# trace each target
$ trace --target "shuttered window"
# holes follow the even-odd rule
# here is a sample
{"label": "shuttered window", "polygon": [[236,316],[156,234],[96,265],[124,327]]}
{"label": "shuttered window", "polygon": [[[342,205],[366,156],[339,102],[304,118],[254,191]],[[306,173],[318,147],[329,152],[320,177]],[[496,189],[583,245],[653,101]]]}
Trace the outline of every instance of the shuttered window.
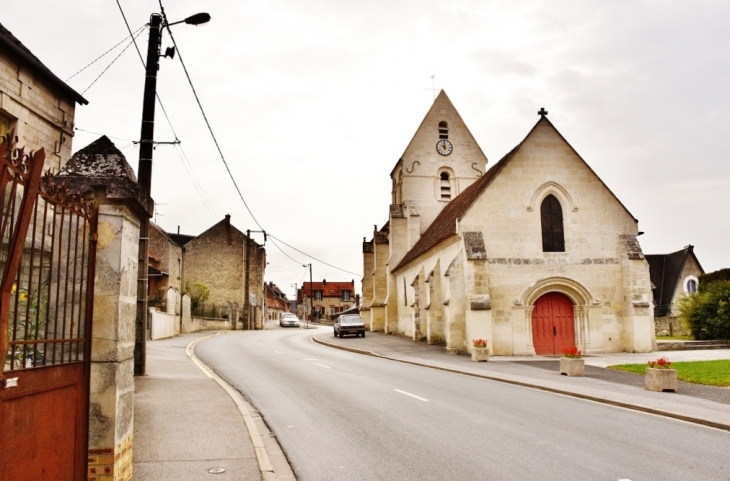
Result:
{"label": "shuttered window", "polygon": [[544,252],[565,252],[565,247],[562,209],[560,203],[553,195],[548,195],[543,201],[541,205],[542,243]]}

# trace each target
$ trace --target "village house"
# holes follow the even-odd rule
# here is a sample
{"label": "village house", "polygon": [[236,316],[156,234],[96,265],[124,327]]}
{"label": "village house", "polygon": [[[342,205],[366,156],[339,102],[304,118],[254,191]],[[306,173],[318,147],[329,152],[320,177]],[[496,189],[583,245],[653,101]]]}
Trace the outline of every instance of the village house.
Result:
{"label": "village house", "polygon": [[182,247],[177,243],[158,225],[150,221],[149,236],[148,299],[148,306],[158,308],[172,314],[180,314],[180,298],[182,291]]}
{"label": "village house", "polygon": [[655,342],[649,266],[640,248],[638,222],[547,118],[547,112],[541,109],[539,119],[520,143],[486,171],[488,160],[445,93],[440,93],[391,173],[392,189],[388,222],[363,243],[364,270],[362,316],[371,330],[400,334],[444,346],[451,353],[471,352],[473,338],[486,339],[493,355],[561,354],[564,348],[576,347],[586,352],[652,352]]}
{"label": "village house", "polygon": [[[321,282],[304,282],[302,288],[298,289],[297,294],[297,315],[302,319],[329,319],[334,315],[359,303],[359,296],[355,294],[354,280],[347,282],[335,282],[324,280]],[[309,316],[312,311],[314,316]]]}
{"label": "village house", "polygon": [[679,314],[678,303],[684,296],[697,292],[699,285],[699,277],[705,273],[696,256],[692,244],[678,251],[667,254],[647,254],[646,258],[649,264],[653,292],[654,312],[657,335],[684,335],[688,334],[677,318]]}
{"label": "village house", "polygon": [[85,105],[89,102],[70,87],[53,73],[8,30],[0,23],[0,136],[4,136],[13,131],[18,138],[18,145],[30,150],[45,150],[45,169],[59,170],[69,159],[71,155],[76,103]]}
{"label": "village house", "polygon": [[265,318],[269,321],[279,321],[284,313],[289,312],[289,302],[286,295],[272,282],[264,283],[264,293],[266,301],[266,309]]}
{"label": "village house", "polygon": [[[263,328],[264,284],[264,274],[266,263],[266,254],[264,246],[257,243],[252,239],[247,240],[246,235],[231,224],[229,214],[225,218],[188,242],[183,247],[182,270],[184,292],[192,291],[198,283],[208,289],[209,297],[204,301],[211,313],[234,320],[238,318],[238,325],[234,328],[257,329]],[[244,325],[246,318],[244,308],[249,304],[250,324]],[[248,281],[249,303],[246,302],[246,285]]]}

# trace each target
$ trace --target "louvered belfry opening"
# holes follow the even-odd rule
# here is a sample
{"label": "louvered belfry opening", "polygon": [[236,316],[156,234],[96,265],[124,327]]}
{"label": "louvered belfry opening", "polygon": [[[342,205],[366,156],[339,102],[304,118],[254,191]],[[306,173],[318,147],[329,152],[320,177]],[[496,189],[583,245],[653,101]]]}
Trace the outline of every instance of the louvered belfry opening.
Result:
{"label": "louvered belfry opening", "polygon": [[559,201],[552,195],[548,195],[543,201],[541,205],[541,216],[542,236],[543,252],[565,252],[563,220],[562,209]]}

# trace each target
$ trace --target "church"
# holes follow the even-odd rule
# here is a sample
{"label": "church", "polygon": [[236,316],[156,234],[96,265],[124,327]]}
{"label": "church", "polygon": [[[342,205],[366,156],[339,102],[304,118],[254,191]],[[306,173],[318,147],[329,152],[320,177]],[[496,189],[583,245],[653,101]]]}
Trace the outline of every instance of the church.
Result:
{"label": "church", "polygon": [[379,228],[376,224],[371,240],[363,239],[362,317],[371,330],[403,335],[443,346],[450,353],[470,353],[473,339],[486,339],[492,355],[520,356],[562,354],[564,349],[575,347],[587,354],[609,352],[650,352],[656,347],[649,266],[640,247],[638,221],[602,181],[549,120],[543,108],[537,122],[518,145],[492,166],[445,93],[441,91],[390,174],[392,187],[388,221]]}

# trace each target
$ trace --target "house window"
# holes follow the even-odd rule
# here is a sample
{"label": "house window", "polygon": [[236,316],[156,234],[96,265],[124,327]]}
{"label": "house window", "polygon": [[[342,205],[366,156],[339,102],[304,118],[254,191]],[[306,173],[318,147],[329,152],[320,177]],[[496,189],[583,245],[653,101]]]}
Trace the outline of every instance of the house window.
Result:
{"label": "house window", "polygon": [[330,316],[336,315],[337,311],[336,307],[330,307]]}
{"label": "house window", "polygon": [[542,236],[543,252],[565,252],[563,221],[562,209],[559,201],[552,195],[548,195],[543,201],[541,205],[541,214]]}
{"label": "house window", "polygon": [[342,300],[345,301],[349,301],[350,299],[350,291],[348,290],[343,290],[342,293]]}
{"label": "house window", "polygon": [[694,276],[688,276],[684,281],[684,289],[685,293],[691,294],[697,292],[698,284],[698,279]]}
{"label": "house window", "polygon": [[448,139],[448,126],[447,122],[443,121],[440,121],[438,126],[439,130],[439,139]]}
{"label": "house window", "polygon": [[322,299],[322,292],[321,290],[318,290],[314,291],[314,299],[317,301],[321,301]]}
{"label": "house window", "polygon": [[451,199],[451,189],[449,173],[447,172],[442,172],[440,175],[440,187],[441,199],[446,200]]}

